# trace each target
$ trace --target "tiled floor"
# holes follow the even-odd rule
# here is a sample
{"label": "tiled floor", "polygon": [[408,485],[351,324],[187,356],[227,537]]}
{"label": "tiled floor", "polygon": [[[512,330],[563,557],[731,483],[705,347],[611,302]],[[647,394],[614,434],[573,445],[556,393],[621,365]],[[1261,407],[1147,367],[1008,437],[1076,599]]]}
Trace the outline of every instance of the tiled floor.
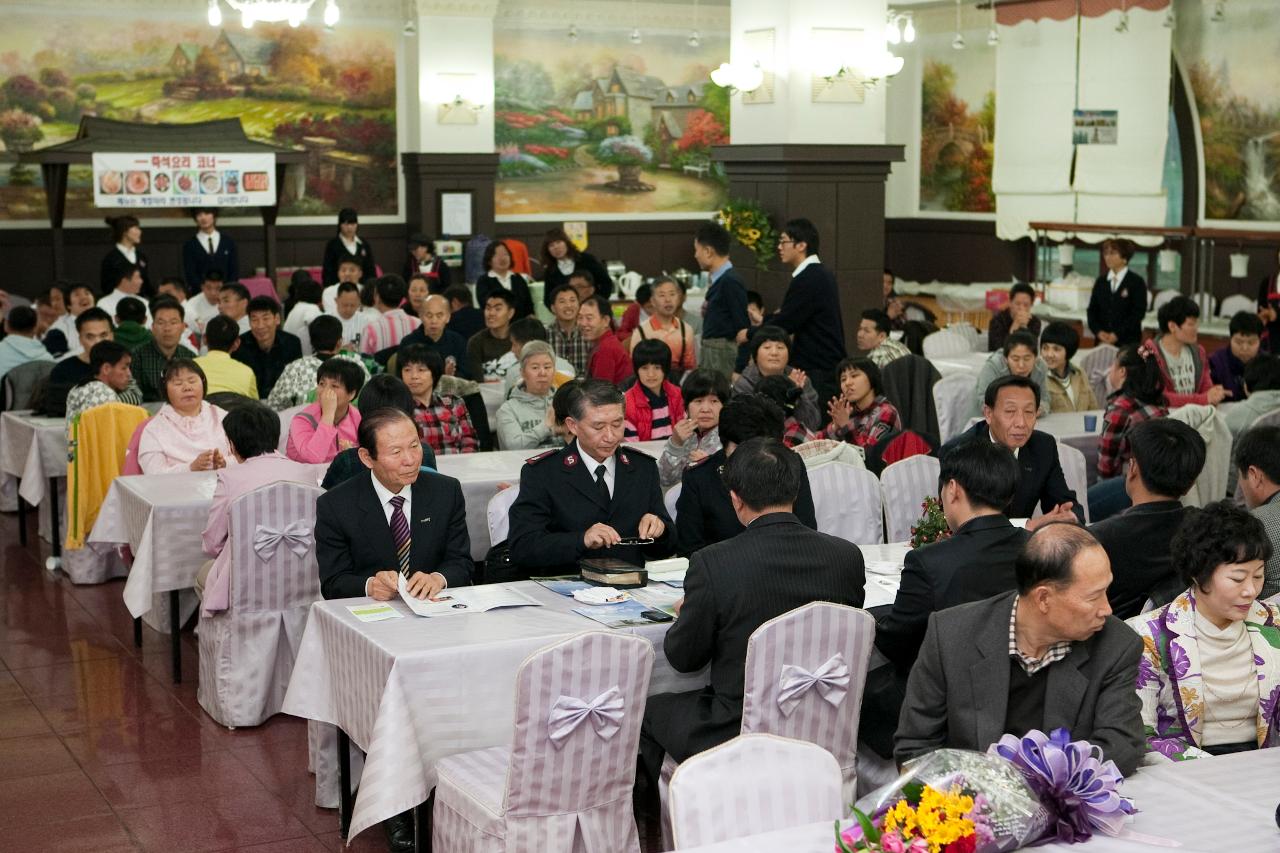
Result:
{"label": "tiled floor", "polygon": [[[0,852],[71,853],[250,851],[257,853],[320,853],[324,851],[385,851],[381,829],[370,827],[345,848],[339,836],[336,812],[314,807],[314,778],[308,773],[306,725],[299,719],[280,714],[259,728],[228,731],[207,718],[195,699],[199,649],[191,631],[183,635],[184,684],[171,684],[169,638],[145,628],[143,648],[134,648],[131,621],[122,601],[123,581],[79,587],[43,568],[47,547],[36,554],[33,524],[27,550],[18,545],[16,515],[0,513]],[[657,851],[655,823],[640,824],[643,849]]]}

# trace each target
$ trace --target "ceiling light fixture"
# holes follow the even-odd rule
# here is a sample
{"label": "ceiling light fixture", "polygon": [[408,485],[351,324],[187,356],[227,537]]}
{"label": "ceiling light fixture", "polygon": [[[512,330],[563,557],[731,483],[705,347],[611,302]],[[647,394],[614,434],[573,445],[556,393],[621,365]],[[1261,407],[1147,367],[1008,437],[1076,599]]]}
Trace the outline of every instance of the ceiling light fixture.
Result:
{"label": "ceiling light fixture", "polygon": [[955,0],[955,32],[951,44],[953,49],[958,50],[964,50],[966,45],[965,39],[961,31],[962,25],[962,13],[961,0]]}
{"label": "ceiling light fixture", "polygon": [[[240,13],[242,26],[246,29],[252,28],[255,23],[287,23],[292,27],[299,27],[307,19],[310,8],[315,4],[316,0],[225,0],[229,8]],[[323,15],[323,24],[330,29],[337,24],[340,15],[336,0],[326,0]],[[223,20],[219,0],[209,0],[207,18],[209,25],[215,27],[222,26]]]}

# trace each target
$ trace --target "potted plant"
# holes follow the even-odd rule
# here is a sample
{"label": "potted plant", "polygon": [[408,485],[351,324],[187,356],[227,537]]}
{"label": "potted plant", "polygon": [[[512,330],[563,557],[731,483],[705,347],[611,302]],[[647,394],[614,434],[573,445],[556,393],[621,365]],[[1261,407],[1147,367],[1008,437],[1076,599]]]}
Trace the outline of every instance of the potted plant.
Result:
{"label": "potted plant", "polygon": [[778,237],[768,214],[757,201],[735,199],[728,201],[718,213],[718,220],[737,242],[754,254],[759,268],[766,269],[775,256]]}
{"label": "potted plant", "polygon": [[918,548],[949,537],[951,533],[940,502],[936,497],[927,497],[922,505],[923,515],[911,529],[911,548]]}
{"label": "potted plant", "polygon": [[626,190],[653,190],[653,186],[644,183],[639,180],[642,167],[653,161],[653,151],[641,139],[633,135],[622,135],[604,138],[596,147],[595,159],[602,164],[615,166],[618,170],[619,177],[618,181],[608,183],[610,187]]}
{"label": "potted plant", "polygon": [[40,118],[15,108],[0,112],[0,138],[5,144],[7,151],[20,152],[30,151],[35,143],[43,139],[44,135],[40,127],[41,123]]}

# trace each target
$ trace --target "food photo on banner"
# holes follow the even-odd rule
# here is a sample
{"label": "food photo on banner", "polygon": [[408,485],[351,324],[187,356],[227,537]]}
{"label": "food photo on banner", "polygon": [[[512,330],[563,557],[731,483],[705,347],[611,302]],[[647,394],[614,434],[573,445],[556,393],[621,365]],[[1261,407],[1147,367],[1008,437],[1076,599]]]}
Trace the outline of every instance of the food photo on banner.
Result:
{"label": "food photo on banner", "polygon": [[276,203],[276,189],[274,185],[275,158],[273,154],[220,153],[181,154],[112,153],[93,153],[94,205],[102,208],[175,207],[184,208],[204,205],[220,207],[271,206]]}

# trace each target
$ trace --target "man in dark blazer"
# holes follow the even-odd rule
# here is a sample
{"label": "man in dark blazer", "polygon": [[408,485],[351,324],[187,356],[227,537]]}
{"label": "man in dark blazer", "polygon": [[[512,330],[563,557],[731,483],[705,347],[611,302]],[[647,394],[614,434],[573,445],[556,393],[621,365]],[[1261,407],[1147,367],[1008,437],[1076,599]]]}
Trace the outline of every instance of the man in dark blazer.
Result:
{"label": "man in dark blazer", "polygon": [[183,243],[182,258],[185,287],[190,296],[200,292],[209,271],[216,270],[221,273],[223,281],[239,281],[239,261],[237,245],[231,237],[217,229],[217,210],[210,208],[197,208],[191,212],[198,229],[197,233]]}
{"label": "man in dark blazer", "polygon": [[1142,641],[1129,627],[1113,616],[1105,594],[1112,579],[1106,553],[1088,531],[1076,525],[1051,524],[1031,536],[1016,563],[1017,591],[932,614],[920,652],[911,673],[895,739],[895,759],[900,763],[942,747],[984,751],[1006,733],[1021,736],[1034,728],[1046,733],[1066,727],[1073,740],[1089,740],[1127,776],[1136,769],[1145,747],[1140,701],[1135,690]]}
{"label": "man in dark blazer", "polygon": [[694,236],[694,254],[699,267],[708,274],[710,281],[703,310],[702,345],[698,367],[719,372],[728,378],[732,375],[739,345],[746,342],[751,325],[747,309],[747,289],[729,259],[731,236],[725,228],[716,222],[706,222],[699,226]]}
{"label": "man in dark blazer", "polygon": [[984,599],[1016,589],[1015,562],[1029,535],[1025,530],[1014,527],[1002,511],[1014,494],[1019,474],[1016,460],[1008,449],[991,442],[972,441],[961,445],[941,459],[939,497],[952,536],[907,553],[899,590],[889,613],[878,621],[875,644],[890,663],[870,672],[864,696],[859,737],[883,757],[892,758],[893,737],[906,689],[906,680],[917,656],[931,613],[965,603]]}
{"label": "man in dark blazer", "polygon": [[1140,343],[1142,339],[1142,323],[1148,308],[1147,283],[1127,265],[1134,254],[1134,244],[1124,239],[1109,239],[1102,243],[1102,258],[1108,271],[1096,279],[1087,309],[1087,323],[1095,338],[1100,342],[1120,346]]}
{"label": "man in dark blazer", "polygon": [[[688,556],[706,546],[739,535],[744,529],[736,513],[722,475],[727,462],[738,445],[754,438],[770,438],[781,442],[785,424],[782,410],[760,394],[738,395],[722,408],[718,427],[722,448],[715,453],[688,466],[682,474],[680,495],[677,501],[677,554]],[[801,523],[816,531],[816,514],[807,473],[800,480],[794,513]]]}
{"label": "man in dark blazer", "polygon": [[[647,455],[621,447],[624,429],[624,404],[622,392],[613,384],[596,378],[583,381],[569,405],[565,425],[573,440],[562,449],[547,451],[526,461],[521,473],[520,492],[509,513],[509,558],[522,576],[578,573],[578,562],[585,557],[613,557],[640,567],[649,559],[670,556],[675,538],[674,526],[665,510],[656,461]],[[655,540],[649,545],[619,545],[620,539],[637,538]]]}
{"label": "man in dark blazer", "polygon": [[[420,598],[435,594],[447,586],[463,586],[471,583],[472,567],[464,501],[458,481],[443,475],[420,471],[422,453],[415,425],[403,412],[383,408],[365,414],[358,432],[360,459],[369,470],[328,491],[317,500],[316,545],[322,595],[327,599],[369,596],[382,601],[397,597],[400,568],[407,565],[410,591]],[[397,551],[394,530],[396,503],[408,526],[411,544],[403,563]]]}
{"label": "man in dark blazer", "polygon": [[231,357],[253,369],[260,398],[265,401],[288,365],[302,357],[301,341],[298,337],[281,329],[281,307],[279,302],[269,296],[260,295],[252,298],[248,304],[247,312],[250,323],[250,330],[240,334],[240,343]]}
{"label": "man in dark blazer", "polygon": [[781,262],[792,269],[792,277],[781,306],[777,312],[765,318],[763,324],[781,327],[791,333],[793,341],[790,357],[791,364],[805,371],[815,387],[824,407],[828,400],[839,393],[838,377],[834,373],[834,366],[847,356],[837,282],[834,276],[818,259],[819,235],[812,222],[803,218],[789,221],[779,235],[778,251]]}
{"label": "man in dark blazer", "polygon": [[650,779],[657,780],[664,753],[680,761],[740,734],[744,687],[744,670],[748,638],[762,623],[809,603],[822,600],[861,608],[864,600],[865,568],[860,550],[847,541],[808,529],[791,513],[804,473],[802,461],[776,439],[755,438],[739,446],[727,464],[724,475],[738,516],[746,529],[736,537],[700,550],[691,557],[678,619],[665,636],[665,656],[677,672],[695,672],[710,664],[710,685],[698,691],[649,697],[641,737],[641,756]]}
{"label": "man in dark blazer", "polygon": [[1183,422],[1169,418],[1158,418],[1139,423],[1128,430],[1125,436],[1131,451],[1131,457],[1124,473],[1125,490],[1132,501],[1132,507],[1088,528],[1108,553],[1114,577],[1107,594],[1114,613],[1121,620],[1141,614],[1148,599],[1156,606],[1168,604],[1186,588],[1171,562],[1171,542],[1183,520],[1186,509],[1180,501],[1194,484],[1205,464],[1208,449],[1199,432]]}
{"label": "man in dark blazer", "polygon": [[985,391],[983,410],[985,421],[976,424],[947,443],[940,452],[941,457],[968,440],[994,441],[1014,452],[1020,471],[1016,490],[1007,510],[1008,518],[1030,518],[1038,505],[1044,515],[1027,523],[1028,530],[1057,521],[1083,521],[1083,512],[1073,491],[1067,486],[1060,462],[1056,440],[1051,435],[1035,430],[1040,399],[1040,388],[1028,378],[1010,375],[994,380]]}

